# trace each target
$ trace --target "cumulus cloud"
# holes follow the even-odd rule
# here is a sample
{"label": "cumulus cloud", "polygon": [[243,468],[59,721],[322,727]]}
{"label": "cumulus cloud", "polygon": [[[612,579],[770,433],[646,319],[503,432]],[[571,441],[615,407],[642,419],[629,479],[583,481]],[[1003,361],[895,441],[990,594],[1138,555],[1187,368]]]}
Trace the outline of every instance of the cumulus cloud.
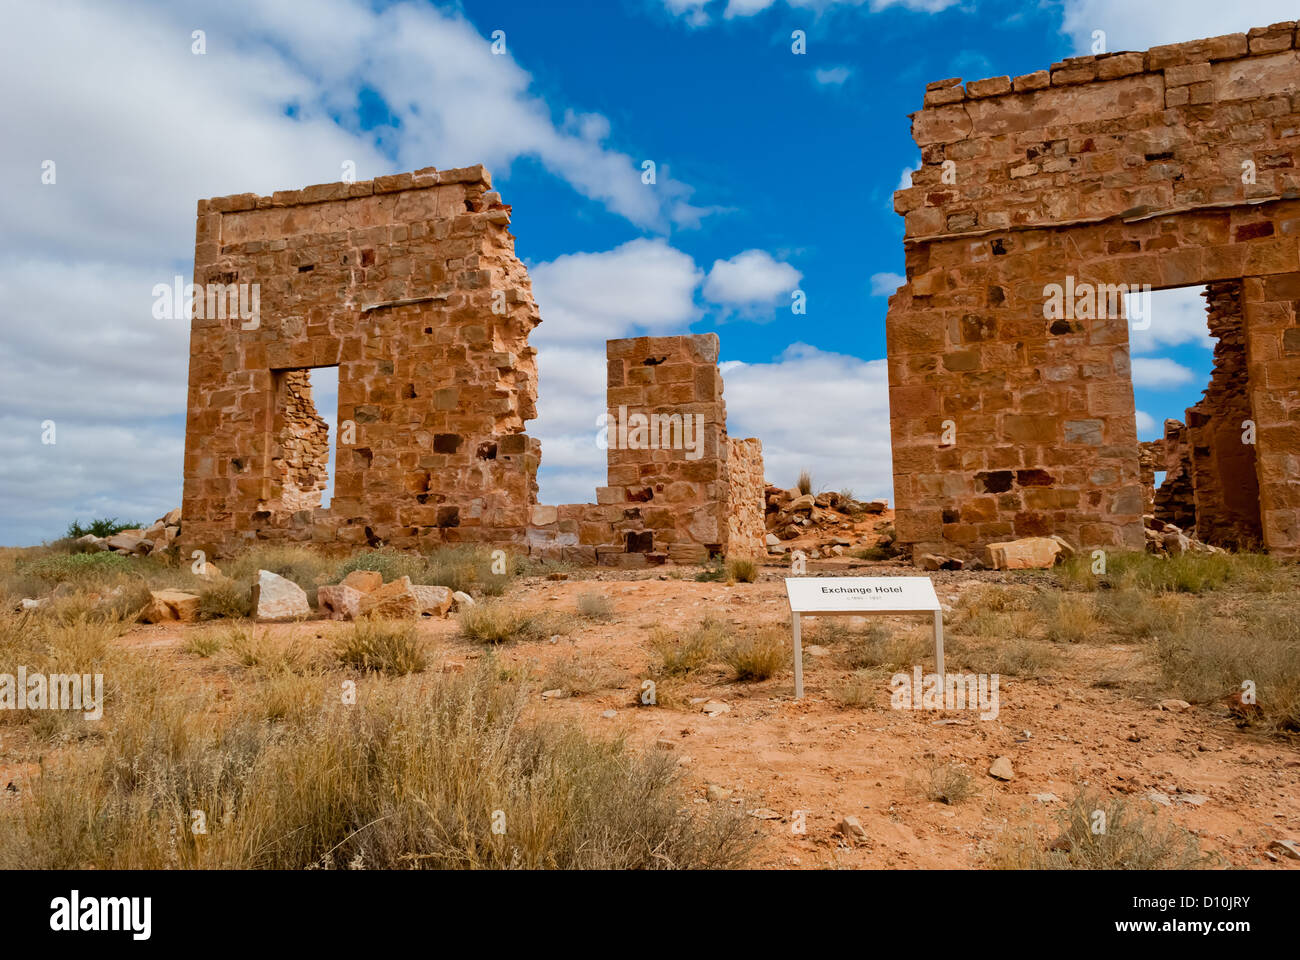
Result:
{"label": "cumulus cloud", "polygon": [[722,364],[728,417],[728,433],[735,437],[758,436],[762,441],[766,477],[778,485],[793,486],[800,470],[809,469],[818,488],[835,489],[850,487],[858,497],[890,497],[892,489],[891,457],[886,360],[868,360],[822,350],[797,342],[769,363],[730,362]]}
{"label": "cumulus cloud", "polygon": [[1132,360],[1132,380],[1135,386],[1155,390],[1164,390],[1193,383],[1197,378],[1193,371],[1169,358],[1155,358],[1137,357]]}
{"label": "cumulus cloud", "polygon": [[[9,186],[0,212],[0,315],[8,348],[0,353],[0,407],[8,418],[0,473],[0,543],[28,543],[59,534],[70,517],[91,511],[149,521],[179,503],[189,335],[186,320],[156,320],[151,313],[153,285],[191,274],[195,199],[245,191],[264,193],[339,179],[348,160],[360,179],[425,166],[453,167],[482,161],[501,179],[517,159],[533,161],[583,196],[650,232],[696,224],[703,212],[690,204],[690,189],[661,168],[655,187],[640,182],[640,158],[617,149],[618,133],[603,114],[551,108],[511,52],[494,56],[490,42],[456,9],[409,2],[378,8],[362,0],[320,0],[311,6],[252,2],[140,4],[70,0],[8,10],[0,85],[29,93],[0,99],[0,175]],[[628,327],[661,328],[652,307],[629,303],[613,315]],[[366,130],[358,90],[388,110],[380,125]],[[698,280],[690,279],[671,307],[672,323],[680,323]],[[40,445],[41,421],[57,421],[58,445]],[[192,53],[194,29],[205,30],[206,54]],[[55,184],[40,182],[45,160],[55,161]],[[552,295],[554,316],[562,316],[565,298]]]}
{"label": "cumulus cloud", "polygon": [[1245,31],[1255,27],[1296,19],[1297,9],[1293,0],[1253,0],[1248,4],[1223,3],[1218,0],[1184,0],[1178,4],[1176,16],[1167,5],[1156,3],[1133,3],[1128,0],[1065,0],[1062,31],[1073,40],[1076,54],[1092,53],[1093,31],[1105,31],[1107,51],[1140,50],[1153,46]]}
{"label": "cumulus cloud", "polygon": [[789,264],[778,261],[765,251],[751,248],[727,260],[716,260],[709,272],[704,284],[703,293],[706,299],[716,304],[735,308],[744,313],[755,313],[774,306],[781,300],[788,300],[802,278],[801,272]]}
{"label": "cumulus cloud", "polygon": [[1144,439],[1152,439],[1151,435],[1159,432],[1159,426],[1154,417],[1142,410],[1139,409],[1135,411],[1137,432]]}
{"label": "cumulus cloud", "polygon": [[[1126,314],[1130,319],[1130,344],[1133,354],[1149,353],[1162,347],[1193,344],[1212,349],[1214,341],[1209,332],[1205,299],[1200,295],[1204,288],[1199,286],[1151,292],[1148,301],[1145,295],[1129,295],[1125,298]],[[1149,325],[1144,330],[1137,327],[1147,321],[1140,317],[1149,311]]]}

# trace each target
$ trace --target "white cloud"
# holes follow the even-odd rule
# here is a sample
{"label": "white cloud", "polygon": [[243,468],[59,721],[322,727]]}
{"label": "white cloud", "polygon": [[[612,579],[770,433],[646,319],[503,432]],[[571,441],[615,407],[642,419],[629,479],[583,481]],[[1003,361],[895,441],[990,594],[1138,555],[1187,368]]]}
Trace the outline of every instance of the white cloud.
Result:
{"label": "white cloud", "polygon": [[691,257],[660,240],[637,239],[608,251],[569,254],[530,268],[534,293],[543,321],[529,339],[538,352],[539,390],[538,419],[528,424],[528,432],[542,440],[542,462],[539,474],[540,500],[551,504],[593,502],[595,487],[605,485],[606,452],[595,445],[597,416],[605,410],[606,370],[605,340],[629,336],[674,334],[684,331],[700,315],[694,294],[704,276]]}
{"label": "white cloud", "polygon": [[1132,380],[1135,386],[1150,389],[1161,390],[1193,383],[1197,379],[1193,371],[1169,358],[1155,358],[1137,357],[1132,359]]}
{"label": "white cloud", "polygon": [[636,239],[607,252],[567,254],[529,269],[543,322],[532,338],[535,343],[590,341],[637,335],[651,335],[678,330],[698,317],[693,294],[703,276],[691,257],[659,239]]}
{"label": "white cloud", "polygon": [[737,308],[746,313],[773,306],[781,299],[788,300],[792,291],[796,290],[803,274],[792,266],[776,260],[764,250],[750,249],[727,260],[715,260],[704,285],[703,294],[710,302]]}
{"label": "white cloud", "polygon": [[[307,13],[300,4],[174,2],[153,4],[72,0],[7,10],[5,56],[0,59],[0,87],[34,93],[0,99],[0,176],[8,186],[0,212],[0,316],[7,347],[0,355],[0,409],[5,410],[7,455],[0,458],[0,543],[24,543],[58,535],[72,516],[93,512],[149,521],[179,503],[188,353],[188,324],[151,318],[152,286],[191,273],[195,199],[247,191],[263,193],[339,179],[344,161],[354,161],[359,179],[431,165],[447,167],[483,162],[502,180],[516,159],[532,160],[577,191],[635,224],[654,230],[694,225],[702,214],[661,162],[655,186],[640,183],[640,158],[617,149],[618,132],[602,114],[555,109],[533,90],[531,76],[511,55],[493,56],[489,41],[457,10],[405,2],[378,10],[362,0],[318,0]],[[633,288],[661,306],[606,298],[620,324],[656,328],[690,321],[697,278],[689,275],[683,289]],[[386,100],[394,121],[363,132],[357,91],[365,87]],[[57,422],[60,442],[50,449],[39,443],[40,421]],[[206,55],[191,53],[193,29],[206,31]],[[43,160],[56,161],[57,183],[40,183]],[[564,297],[552,296],[554,317],[563,315]]]}
{"label": "white cloud", "polygon": [[1106,49],[1110,52],[1125,50],[1141,50],[1154,46],[1246,31],[1252,28],[1295,19],[1298,12],[1294,0],[1254,0],[1250,3],[1225,3],[1220,0],[1182,0],[1175,9],[1160,3],[1134,3],[1129,0],[1065,0],[1062,31],[1073,39],[1076,54],[1092,53],[1092,31],[1103,30],[1106,35]]}
{"label": "white cloud", "polygon": [[[873,13],[895,7],[915,12],[936,13],[956,5],[961,0],[786,0],[786,4],[793,10],[807,10],[819,14],[838,7],[857,8],[864,7]],[[704,9],[712,0],[663,0],[664,7],[673,14],[684,17],[693,25],[701,25],[709,21]],[[776,5],[777,0],[727,0],[723,15],[725,19],[752,17]]]}
{"label": "white cloud", "polygon": [[907,281],[904,275],[888,272],[873,274],[870,279],[872,296],[891,296]]}
{"label": "white cloud", "polygon": [[729,362],[722,365],[730,437],[758,436],[762,441],[766,478],[781,486],[793,486],[801,469],[811,470],[816,487],[829,489],[852,488],[858,497],[891,497],[892,483],[886,360],[870,360],[824,351],[796,342],[770,363]]}
{"label": "white cloud", "polygon": [[1144,438],[1150,438],[1151,434],[1158,432],[1159,426],[1154,418],[1149,414],[1139,409],[1135,411],[1137,431],[1139,435],[1145,435]]}
{"label": "white cloud", "polygon": [[843,66],[838,66],[831,68],[819,68],[814,71],[815,80],[820,85],[826,85],[841,86],[848,80],[852,73],[850,68]]}
{"label": "white cloud", "polygon": [[[1134,354],[1148,353],[1164,346],[1178,346],[1184,344],[1196,344],[1212,350],[1214,342],[1209,333],[1205,299],[1201,296],[1202,286],[1152,291],[1148,301],[1144,295],[1128,295],[1125,299],[1131,349]],[[1148,322],[1145,314],[1149,312],[1149,326],[1144,329],[1139,328]]]}

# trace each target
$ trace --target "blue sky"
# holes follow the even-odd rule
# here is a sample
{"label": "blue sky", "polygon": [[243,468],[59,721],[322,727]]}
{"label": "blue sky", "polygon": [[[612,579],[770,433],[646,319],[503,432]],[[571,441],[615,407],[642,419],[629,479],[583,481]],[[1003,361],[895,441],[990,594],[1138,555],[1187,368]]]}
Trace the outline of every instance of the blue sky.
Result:
{"label": "blue sky", "polygon": [[[0,102],[0,331],[0,544],[21,544],[58,536],[72,518],[111,515],[149,521],[180,502],[188,336],[186,323],[150,318],[152,286],[191,272],[194,202],[201,197],[289,188],[336,179],[347,161],[362,179],[423,166],[487,165],[513,214],[518,255],[529,265],[544,324],[539,327],[540,417],[528,429],[543,440],[542,500],[551,503],[588,501],[604,477],[594,418],[603,410],[605,338],[715,330],[721,338],[730,432],[763,439],[769,479],[789,484],[803,466],[826,488],[852,487],[860,496],[891,496],[883,327],[888,298],[903,271],[901,219],[893,213],[891,195],[919,158],[908,125],[930,79],[1016,75],[1087,50],[1098,28],[1115,51],[1229,32],[1285,19],[1292,5],[1272,0],[1237,5],[1076,0],[1023,4],[963,0],[659,0],[368,3],[355,0],[136,3],[69,1],[18,7],[0,43],[0,79],[26,94]],[[1152,331],[1133,341],[1140,435],[1197,400],[1211,370],[1202,309],[1194,291],[1158,299]],[[807,315],[792,315],[789,296],[796,287],[807,294]],[[57,184],[41,184],[41,164],[57,161]],[[45,420],[57,423],[57,445],[39,442]],[[806,54],[791,52],[793,30],[806,31]],[[491,36],[504,30],[505,53],[492,54]],[[194,29],[204,30],[205,53],[192,52]],[[641,183],[646,160],[655,163],[655,184]]]}

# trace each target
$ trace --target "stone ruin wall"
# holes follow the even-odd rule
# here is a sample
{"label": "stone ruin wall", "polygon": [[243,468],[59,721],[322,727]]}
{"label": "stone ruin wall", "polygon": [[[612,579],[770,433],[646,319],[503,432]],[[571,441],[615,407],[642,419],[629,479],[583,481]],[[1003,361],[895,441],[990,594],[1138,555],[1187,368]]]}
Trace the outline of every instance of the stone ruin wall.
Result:
{"label": "stone ruin wall", "polygon": [[[894,202],[905,223],[906,283],[890,300],[887,330],[898,539],[915,552],[977,557],[989,541],[1056,533],[1081,546],[1143,547],[1142,514],[1148,504],[1136,434],[1127,324],[1112,285],[1146,285],[1157,289],[1227,281],[1240,283],[1248,404],[1255,424],[1261,537],[1270,551],[1292,558],[1300,554],[1300,334],[1296,319],[1300,262],[1300,176],[1294,159],[1300,139],[1300,58],[1294,22],[1241,34],[1126,53],[1074,58],[1022,77],[931,83],[912,126],[923,164]],[[1045,285],[1068,283],[1111,285],[1113,311],[1049,319],[1044,314]]]}
{"label": "stone ruin wall", "polygon": [[[761,555],[763,496],[761,448],[757,440],[732,441],[727,436],[722,377],[718,369],[719,343],[716,334],[607,340],[607,486],[596,488],[596,503],[535,507],[527,538],[531,554],[584,562],[636,567],[666,562],[699,562],[715,556]],[[637,439],[634,416],[678,419],[657,421],[670,427]],[[688,431],[685,417],[693,417]]]}
{"label": "stone ruin wall", "polygon": [[[729,549],[729,511],[741,509],[728,486],[725,416],[716,335],[619,340],[609,342],[610,405],[703,417],[702,456],[688,459],[681,450],[609,450],[609,486],[597,491],[597,504],[548,507],[536,503],[540,442],[523,431],[536,414],[537,370],[528,335],[540,320],[525,267],[515,256],[510,214],[483,167],[438,171],[431,168],[358,183],[324,184],[262,197],[246,194],[199,201],[194,284],[257,284],[261,313],[256,323],[233,316],[196,316],[192,323],[183,509],[185,547],[221,556],[259,541],[311,542],[344,550],[363,545],[422,549],[463,542],[485,543],[593,562],[630,564],[698,559]],[[312,403],[309,369],[338,366],[338,437],[333,500],[326,509],[319,506],[327,481],[327,427]],[[762,514],[762,488],[744,508]]]}
{"label": "stone ruin wall", "polygon": [[273,440],[279,455],[272,458],[272,470],[282,489],[285,508],[292,511],[313,510],[321,506],[322,496],[328,485],[329,425],[318,413],[313,402],[310,374],[308,370],[291,370],[277,376],[277,421],[273,426]]}
{"label": "stone ruin wall", "polygon": [[1242,442],[1243,429],[1252,416],[1246,385],[1249,381],[1241,304],[1242,290],[1239,282],[1210,283],[1206,290],[1209,330],[1215,339],[1213,375],[1201,401],[1187,410],[1186,416],[1196,535],[1199,539],[1222,547],[1256,548],[1262,543],[1255,446]]}
{"label": "stone ruin wall", "polygon": [[727,520],[727,552],[729,556],[765,557],[767,553],[765,516],[767,484],[764,475],[761,441],[757,438],[736,439],[730,437],[728,445],[729,504],[725,513]]}

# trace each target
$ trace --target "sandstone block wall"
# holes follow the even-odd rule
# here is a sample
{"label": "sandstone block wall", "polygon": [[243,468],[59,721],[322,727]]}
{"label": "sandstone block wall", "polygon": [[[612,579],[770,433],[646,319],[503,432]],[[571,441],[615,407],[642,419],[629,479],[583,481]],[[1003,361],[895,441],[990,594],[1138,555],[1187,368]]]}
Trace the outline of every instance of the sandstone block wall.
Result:
{"label": "sandstone block wall", "polygon": [[[199,201],[194,282],[201,289],[253,285],[259,307],[257,319],[198,312],[192,323],[183,509],[185,549],[203,548],[216,557],[258,541],[312,542],[344,549],[359,545],[423,548],[445,543],[481,542],[584,560],[625,564],[700,559],[727,551],[733,528],[729,510],[762,511],[761,453],[746,446],[745,471],[757,470],[761,480],[752,498],[729,489],[725,408],[715,335],[616,340],[608,343],[610,417],[661,416],[668,422],[668,446],[630,442],[613,427],[607,487],[597,490],[597,503],[551,507],[536,504],[540,443],[523,431],[536,414],[537,371],[529,334],[540,320],[525,267],[515,256],[509,208],[492,188],[487,170],[479,166],[455,170],[424,170],[357,183],[325,184],[263,197],[249,194]],[[338,367],[338,430],[333,500],[320,507],[327,480],[328,427],[312,401],[310,369]],[[748,521],[736,521],[737,537],[749,536]]]}
{"label": "sandstone block wall", "polygon": [[[1300,175],[1294,159],[1300,136],[1300,58],[1294,22],[1236,35],[1136,52],[1074,58],[1025,77],[931,83],[912,126],[923,164],[894,202],[905,223],[907,284],[891,299],[887,327],[898,538],[915,552],[973,556],[989,541],[1054,532],[1081,546],[1142,547],[1145,495],[1136,437],[1127,326],[1119,284],[1164,288],[1224,281],[1241,282],[1250,408],[1261,429],[1256,449],[1263,539],[1271,552],[1299,554],[1294,385],[1298,382],[1294,300],[1285,278],[1300,269]],[[1043,312],[1049,284],[1094,292],[1107,309],[1083,309],[1061,318]]]}
{"label": "sandstone block wall", "polygon": [[720,555],[760,555],[763,496],[761,446],[757,440],[731,441],[727,436],[723,381],[717,366],[720,345],[716,334],[678,336],[633,338],[607,341],[607,485],[596,489],[596,503],[534,507],[528,537],[530,554],[632,567],[665,562],[697,562]]}
{"label": "sandstone block wall", "polygon": [[[385,543],[407,547],[468,540],[521,543],[534,493],[539,445],[523,433],[525,421],[535,416],[536,370],[528,335],[539,319],[526,271],[514,256],[509,214],[482,166],[441,172],[430,169],[358,183],[332,183],[261,197],[250,194],[199,201],[194,284],[257,284],[261,315],[255,327],[237,319],[195,318],[192,327],[183,511],[186,543],[221,553],[256,540],[310,541],[343,545]],[[309,367],[338,366],[340,431],[333,502],[320,509],[317,471],[302,461],[317,456],[320,432],[304,385]]]}

